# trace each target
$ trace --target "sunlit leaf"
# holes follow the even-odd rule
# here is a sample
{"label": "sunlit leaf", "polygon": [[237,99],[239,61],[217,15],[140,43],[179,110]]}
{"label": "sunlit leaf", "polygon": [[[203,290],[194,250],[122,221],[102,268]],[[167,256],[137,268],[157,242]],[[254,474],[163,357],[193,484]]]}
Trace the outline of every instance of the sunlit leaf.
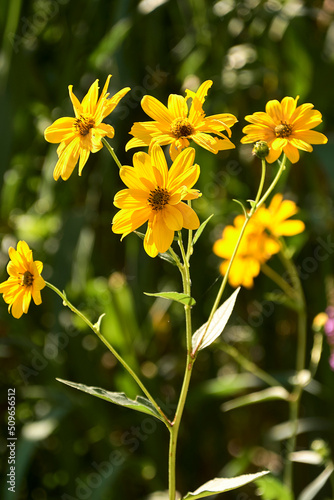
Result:
{"label": "sunlit leaf", "polygon": [[83,392],[87,393],[104,400],[108,401],[117,405],[125,407],[144,413],[151,415],[163,421],[161,416],[149,400],[141,396],[137,396],[135,400],[128,398],[124,393],[118,392],[111,392],[101,388],[95,387],[91,387],[78,383],[76,383],[57,378],[58,381]]}
{"label": "sunlit leaf", "polygon": [[289,454],[289,459],[292,461],[302,463],[306,463],[315,465],[319,465],[323,462],[323,458],[318,452],[310,450],[300,450],[302,451],[297,451]]}
{"label": "sunlit leaf", "polygon": [[323,470],[321,474],[304,489],[299,496],[297,500],[312,500],[323,487],[333,472],[334,470],[333,464],[332,463],[327,466],[325,470]]}
{"label": "sunlit leaf", "polygon": [[263,471],[258,473],[252,474],[248,474],[235,477],[231,478],[216,478],[207,482],[193,492],[187,493],[183,500],[193,499],[192,500],[209,496],[215,493],[221,493],[233,490],[240,487],[245,485],[269,473],[269,471]]}
{"label": "sunlit leaf", "polygon": [[207,224],[213,216],[213,214],[212,214],[200,225],[195,234],[193,239],[192,244],[195,245],[195,244],[198,240],[201,235]]}
{"label": "sunlit leaf", "polygon": [[261,391],[246,395],[227,402],[222,405],[222,409],[225,411],[229,411],[236,408],[252,404],[270,400],[281,399],[286,400],[289,398],[289,394],[287,390],[280,386],[267,388]]}
{"label": "sunlit leaf", "polygon": [[192,346],[194,352],[198,349],[202,349],[208,346],[217,339],[222,332],[225,327],[228,320],[233,310],[237,296],[240,290],[239,286],[233,293],[217,310],[214,314],[211,322],[207,328],[207,323],[203,324],[193,335],[192,340]]}
{"label": "sunlit leaf", "polygon": [[185,305],[189,305],[192,306],[196,304],[196,301],[192,297],[184,293],[172,292],[150,293],[144,292],[144,295],[157,297],[175,301]]}

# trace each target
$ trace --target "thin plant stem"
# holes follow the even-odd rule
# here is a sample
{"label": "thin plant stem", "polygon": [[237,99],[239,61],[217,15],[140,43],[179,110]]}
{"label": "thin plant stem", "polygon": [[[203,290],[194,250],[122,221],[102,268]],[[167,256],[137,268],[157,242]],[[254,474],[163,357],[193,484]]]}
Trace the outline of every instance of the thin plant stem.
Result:
{"label": "thin plant stem", "polygon": [[92,324],[85,315],[75,308],[63,293],[57,288],[49,282],[45,282],[48,287],[52,290],[62,299],[65,306],[69,307],[71,311],[79,317],[99,338],[122,365],[128,372],[147,397],[154,407],[162,417],[165,424],[169,428],[171,423],[139,378],[131,368],[121,356],[102,335],[100,331],[100,327],[99,320],[96,324]]}
{"label": "thin plant stem", "polygon": [[292,287],[275,271],[269,266],[265,263],[264,262],[261,266],[261,271],[269,278],[279,286],[285,293],[285,294],[293,300],[296,300],[297,296],[296,297],[296,292],[293,287]]}
{"label": "thin plant stem", "polygon": [[119,160],[114,150],[110,145],[108,141],[104,138],[101,138],[102,142],[106,147],[117,165],[120,170],[122,167],[122,165]]}
{"label": "thin plant stem", "polygon": [[[192,330],[191,321],[191,306],[185,304],[184,308],[185,312],[186,328],[187,358],[185,372],[179,399],[174,419],[170,428],[169,459],[169,500],[175,500],[176,488],[176,479],[175,475],[176,465],[176,454],[178,435],[180,425],[187,396],[195,359],[192,358],[191,353]],[[191,285],[189,265],[189,255],[186,254],[183,244],[182,233],[179,231],[179,244],[183,260],[183,264],[178,267],[182,276],[183,288],[183,292],[190,296],[191,290]],[[187,238],[191,238],[190,234]]]}
{"label": "thin plant stem", "polygon": [[251,373],[270,386],[273,387],[281,386],[280,382],[263,370],[261,369],[254,363],[241,354],[235,347],[230,345],[223,341],[220,345],[221,350],[230,356],[241,366],[247,371]]}
{"label": "thin plant stem", "polygon": [[[297,296],[298,312],[298,322],[296,364],[296,383],[291,395],[289,417],[292,427],[291,434],[288,440],[287,447],[288,453],[292,453],[296,448],[300,402],[304,386],[299,378],[300,372],[305,369],[307,332],[307,320],[305,296],[303,290],[297,270],[292,260],[289,256],[283,242],[282,249],[279,255],[281,260],[288,272]],[[293,462],[287,458],[284,474],[284,481],[287,487],[292,491],[293,485]]]}
{"label": "thin plant stem", "polygon": [[279,169],[275,177],[270,186],[263,196],[258,202],[257,204],[257,208],[259,208],[266,200],[273,190],[280,178],[282,174],[286,167],[286,156],[287,155],[283,154],[282,163],[281,161]]}
{"label": "thin plant stem", "polygon": [[[278,171],[274,179],[261,199],[261,195],[263,190],[266,171],[266,163],[264,159],[262,161],[262,172],[259,186],[255,200],[252,204],[251,210],[247,213],[244,209],[245,215],[245,220],[240,232],[236,245],[233,252],[227,269],[213,305],[207,322],[207,326],[202,338],[204,337],[209,327],[215,312],[217,309],[225,289],[230,271],[246,228],[249,221],[256,211],[262,205],[274,188],[285,168],[286,159],[286,155],[284,154]],[[192,354],[195,358],[200,347],[201,343],[200,341]]]}

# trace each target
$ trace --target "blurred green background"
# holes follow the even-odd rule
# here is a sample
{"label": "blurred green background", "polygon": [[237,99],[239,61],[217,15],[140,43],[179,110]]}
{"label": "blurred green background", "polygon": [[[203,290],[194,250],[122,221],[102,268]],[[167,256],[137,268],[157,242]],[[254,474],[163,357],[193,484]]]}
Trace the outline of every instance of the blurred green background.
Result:
{"label": "blurred green background", "polygon": [[[133,88],[106,120],[116,131],[112,144],[123,164],[131,164],[133,151],[124,152],[132,122],[147,119],[139,104],[143,95],[151,94],[166,104],[169,93],[183,93],[185,88],[196,90],[201,82],[210,78],[214,82],[204,106],[207,115],[228,111],[239,117],[231,137],[237,149],[215,155],[197,148],[196,159],[202,170],[197,186],[204,196],[193,204],[202,221],[214,212],[204,236],[198,241],[192,261],[193,295],[198,303],[193,310],[195,328],[205,322],[219,285],[218,260],[212,253],[212,244],[240,210],[232,198],[246,200],[254,195],[259,179],[259,162],[252,158],[249,147],[240,145],[245,115],[262,110],[269,99],[300,95],[300,103],[311,102],[323,113],[324,123],[320,128],[329,138],[329,145],[315,147],[312,154],[305,153],[283,178],[279,188],[301,208],[300,215],[307,225],[306,234],[287,243],[296,246],[296,262],[303,270],[309,322],[333,300],[333,252],[312,267],[315,248],[333,235],[334,213],[333,123],[334,119],[334,1],[186,0],[92,0],[84,2],[64,0],[1,0],[0,18],[2,42],[0,59],[1,161],[0,281],[6,280],[7,248],[24,238],[33,250],[35,259],[44,261],[43,277],[68,293],[70,300],[94,322],[105,311],[102,332],[135,369],[172,416],[184,373],[184,327],[182,306],[148,298],[142,291],[182,290],[177,270],[159,258],[151,259],[144,253],[141,240],[133,234],[122,240],[111,232],[110,223],[116,211],[112,198],[122,186],[117,168],[105,149],[91,156],[79,179],[76,169],[69,180],[54,182],[52,175],[56,160],[56,146],[45,142],[42,131],[60,116],[73,116],[67,85],[72,84],[80,100],[97,77],[101,86],[111,72],[111,95],[127,85]],[[2,437],[0,443],[5,475],[7,460],[7,388],[16,387],[17,431],[16,495],[9,492],[3,481],[1,499],[144,499],[152,492],[166,489],[168,436],[163,425],[141,414],[112,405],[61,385],[55,377],[136,395],[137,387],[103,345],[64,307],[57,296],[45,288],[42,306],[31,305],[29,314],[17,321],[8,314],[5,303],[0,304]],[[289,418],[286,402],[268,402],[224,413],[221,403],[263,386],[253,375],[244,371],[216,345],[199,355],[179,438],[177,484],[182,493],[196,489],[200,484],[219,475],[228,476],[270,468],[278,478],[283,468],[284,434],[276,426]],[[296,313],[263,298],[276,287],[262,274],[252,290],[242,290],[224,338],[264,369],[285,381],[293,369],[296,335]],[[303,396],[301,416],[307,419],[307,429],[298,436],[298,449],[308,449],[314,439],[323,438],[330,447],[333,437],[333,374],[328,366],[329,348],[325,343],[316,381]],[[297,494],[322,471],[319,466],[295,465],[295,490]],[[244,500],[257,497],[259,491],[252,485],[223,496],[227,499]],[[332,498],[327,484],[316,498]],[[281,273],[280,262],[274,258],[269,264]],[[309,348],[312,344],[312,332],[309,328]]]}

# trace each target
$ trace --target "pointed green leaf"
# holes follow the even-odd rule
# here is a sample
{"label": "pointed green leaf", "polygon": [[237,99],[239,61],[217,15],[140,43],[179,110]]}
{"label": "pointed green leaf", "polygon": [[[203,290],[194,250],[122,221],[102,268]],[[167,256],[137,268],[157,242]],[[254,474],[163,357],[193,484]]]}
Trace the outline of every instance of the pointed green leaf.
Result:
{"label": "pointed green leaf", "polygon": [[171,255],[167,252],[163,253],[159,253],[158,256],[158,257],[176,266],[177,264],[177,263]]}
{"label": "pointed green leaf", "polygon": [[172,292],[150,293],[144,292],[144,295],[157,297],[175,301],[185,305],[189,305],[192,306],[196,304],[196,301],[192,297],[184,293]]}
{"label": "pointed green leaf", "polygon": [[305,488],[300,494],[297,500],[313,500],[325,484],[333,472],[334,468],[332,462],[326,468],[326,469],[322,471],[320,475]]}
{"label": "pointed green leaf", "polygon": [[207,224],[213,216],[215,214],[212,214],[200,225],[195,234],[192,243],[192,245],[196,245],[195,244],[198,240],[201,235]]}
{"label": "pointed green leaf", "polygon": [[310,450],[299,450],[301,451],[296,451],[289,454],[289,460],[296,462],[309,464],[318,465],[322,464],[324,460],[320,453],[316,451]]}
{"label": "pointed green leaf", "polygon": [[203,498],[215,494],[230,491],[245,485],[269,473],[269,471],[263,471],[258,473],[252,474],[247,474],[231,478],[216,478],[204,484],[196,490],[194,492],[190,492],[185,496],[183,500]]}
{"label": "pointed green leaf", "polygon": [[222,405],[222,409],[225,411],[229,411],[236,408],[252,404],[270,400],[280,399],[287,400],[290,395],[288,391],[280,386],[272,387],[250,394],[243,396],[227,402]]}
{"label": "pointed green leaf", "polygon": [[140,239],[144,240],[145,236],[145,234],[138,231],[134,231],[134,232]]}
{"label": "pointed green leaf", "polygon": [[119,392],[114,392],[108,391],[104,389],[96,387],[91,387],[78,383],[76,383],[57,378],[55,379],[62,383],[86,393],[90,394],[101,399],[111,402],[117,405],[127,407],[134,410],[151,415],[163,421],[161,416],[149,400],[141,396],[137,396],[135,400],[132,400],[123,393]]}
{"label": "pointed green leaf", "polygon": [[229,318],[233,310],[237,296],[240,290],[239,286],[228,299],[218,308],[214,314],[209,326],[207,326],[207,323],[203,324],[193,335],[192,340],[192,347],[194,353],[198,349],[202,349],[208,346],[217,339],[224,329]]}
{"label": "pointed green leaf", "polygon": [[105,315],[105,313],[104,313],[99,316],[101,317],[99,317],[97,322],[93,325],[95,330],[96,328],[98,332],[100,332],[101,322],[103,318]]}
{"label": "pointed green leaf", "polygon": [[243,212],[245,216],[246,218],[247,216],[247,211],[244,205],[243,204],[243,203],[236,199],[231,200],[235,202],[238,204],[242,207]]}

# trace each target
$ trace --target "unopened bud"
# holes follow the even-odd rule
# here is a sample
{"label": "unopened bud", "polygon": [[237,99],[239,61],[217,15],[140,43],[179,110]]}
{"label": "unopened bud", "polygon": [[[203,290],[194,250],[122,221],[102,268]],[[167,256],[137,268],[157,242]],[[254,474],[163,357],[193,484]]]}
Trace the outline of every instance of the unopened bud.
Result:
{"label": "unopened bud", "polygon": [[266,141],[259,141],[255,143],[255,144],[252,151],[253,155],[257,156],[258,158],[263,159],[269,154],[269,147]]}

